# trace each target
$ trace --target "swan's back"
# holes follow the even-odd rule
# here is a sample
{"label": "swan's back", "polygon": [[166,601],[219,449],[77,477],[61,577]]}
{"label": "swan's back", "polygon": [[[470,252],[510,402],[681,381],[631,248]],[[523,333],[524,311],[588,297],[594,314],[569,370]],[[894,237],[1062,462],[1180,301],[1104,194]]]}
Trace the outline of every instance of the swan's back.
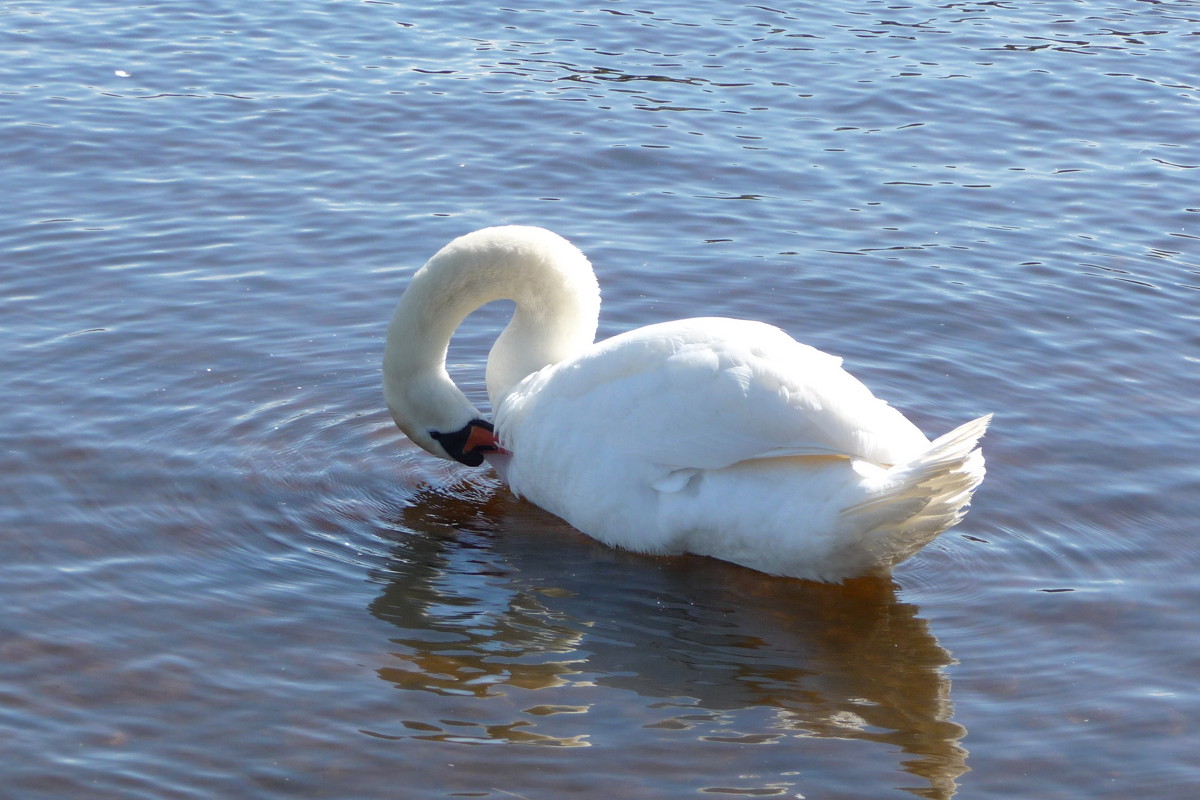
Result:
{"label": "swan's back", "polygon": [[[580,356],[533,374],[511,392],[497,412],[500,440],[514,453],[506,472],[512,489],[608,544],[646,552],[708,554],[768,572],[829,580],[893,565],[907,545],[888,549],[867,534],[890,521],[898,532],[938,494],[938,487],[898,491],[900,466],[916,462],[932,445],[914,425],[842,369],[840,359],[798,343],[777,329],[761,323],[721,319],[696,319],[650,326],[602,342]],[[931,539],[953,515],[932,515],[920,534],[903,533],[905,540]],[[974,487],[982,477],[982,460],[969,470]]]}

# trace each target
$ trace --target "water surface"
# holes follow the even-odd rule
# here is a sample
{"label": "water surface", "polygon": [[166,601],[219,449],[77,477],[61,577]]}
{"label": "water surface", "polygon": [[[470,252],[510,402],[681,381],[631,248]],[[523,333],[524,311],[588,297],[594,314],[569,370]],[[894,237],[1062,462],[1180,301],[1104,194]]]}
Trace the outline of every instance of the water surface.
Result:
{"label": "water surface", "polygon": [[[13,798],[737,797],[1191,798],[1199,779],[1200,398],[1200,4],[1190,2],[834,3],[819,7],[697,3],[513,6],[300,0],[287,4],[0,4],[0,600],[0,768]],[[509,222],[545,225],[571,238],[592,257],[604,291],[601,335],[675,317],[714,314],[764,319],[831,353],[932,435],[991,410],[987,478],[966,521],[886,579],[827,586],[768,578],[703,558],[657,559],[610,551],[510,495],[490,474],[430,460],[392,427],[378,390],[384,324],[409,274],[447,240],[476,227]],[[453,372],[474,393],[504,309],[488,309],[455,339]]]}

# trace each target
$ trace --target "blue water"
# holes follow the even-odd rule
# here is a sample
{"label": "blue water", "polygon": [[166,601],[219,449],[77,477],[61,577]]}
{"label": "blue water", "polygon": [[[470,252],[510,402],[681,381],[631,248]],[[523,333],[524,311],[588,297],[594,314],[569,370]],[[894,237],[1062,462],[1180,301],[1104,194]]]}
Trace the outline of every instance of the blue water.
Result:
{"label": "blue water", "polygon": [[[1200,779],[1200,544],[1200,2],[829,3],[785,7],[716,3],[503,6],[307,0],[284,3],[67,3],[0,4],[0,648],[0,773],[11,798],[774,797],[1191,798]],[[610,551],[508,494],[491,474],[431,460],[391,426],[378,386],[384,326],[408,275],[449,238],[505,221],[547,226],[575,241],[595,263],[604,294],[601,335],[675,317],[714,314],[764,319],[831,353],[932,435],[991,410],[987,478],[966,521],[886,579],[831,587],[768,578],[703,558],[657,559]],[[502,311],[486,310],[454,341],[452,371],[475,394]]]}

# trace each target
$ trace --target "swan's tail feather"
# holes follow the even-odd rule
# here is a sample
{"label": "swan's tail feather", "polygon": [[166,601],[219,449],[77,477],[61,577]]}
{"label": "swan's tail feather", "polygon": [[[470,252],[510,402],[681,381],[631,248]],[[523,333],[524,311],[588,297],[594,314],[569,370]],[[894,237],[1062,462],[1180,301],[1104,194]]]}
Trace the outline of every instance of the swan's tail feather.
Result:
{"label": "swan's tail feather", "polygon": [[991,419],[991,413],[967,423],[936,439],[924,453],[907,463],[893,467],[884,473],[872,498],[844,509],[841,518],[863,533],[857,544],[881,568],[891,567],[914,554],[944,531],[962,520],[973,494],[985,475],[984,459],[977,443],[985,432]]}

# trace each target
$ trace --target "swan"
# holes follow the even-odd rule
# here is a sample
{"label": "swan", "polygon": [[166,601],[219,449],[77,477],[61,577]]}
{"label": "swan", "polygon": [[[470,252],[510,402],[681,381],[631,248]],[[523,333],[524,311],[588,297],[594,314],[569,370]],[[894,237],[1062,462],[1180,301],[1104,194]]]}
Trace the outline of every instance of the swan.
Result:
{"label": "swan", "polygon": [[[865,574],[885,574],[960,520],[986,470],[978,443],[992,415],[967,423],[931,442],[914,424],[842,368],[841,359],[803,344],[764,322],[711,317],[651,324],[595,343],[600,303],[598,283],[586,255],[561,236],[536,226],[500,226],[469,232],[446,245],[412,276],[388,325],[383,365],[384,395],[393,420],[412,442],[439,458],[493,467],[513,492],[607,545],[649,554],[691,553],[713,557],[772,574],[833,583]],[[453,332],[472,311],[498,298],[515,302],[514,314],[490,350],[484,377],[495,420],[491,423],[452,382],[444,366]]]}

